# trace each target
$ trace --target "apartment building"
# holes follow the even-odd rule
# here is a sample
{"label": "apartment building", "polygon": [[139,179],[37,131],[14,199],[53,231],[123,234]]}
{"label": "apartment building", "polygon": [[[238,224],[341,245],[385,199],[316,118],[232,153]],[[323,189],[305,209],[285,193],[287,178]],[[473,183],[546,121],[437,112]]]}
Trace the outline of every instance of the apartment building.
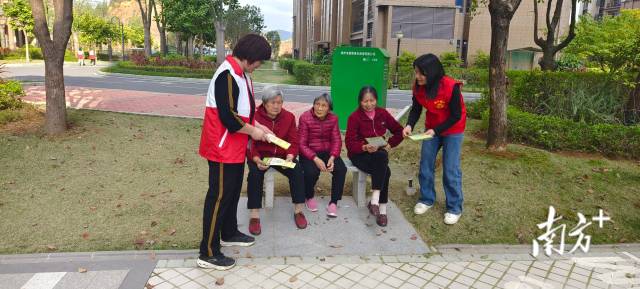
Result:
{"label": "apartment building", "polygon": [[580,15],[587,14],[591,15],[596,19],[600,19],[604,16],[615,16],[619,15],[621,10],[626,9],[640,9],[640,0],[593,0],[588,2],[579,2],[578,12]]}
{"label": "apartment building", "polygon": [[[320,50],[329,51],[339,45],[348,45],[378,47],[386,49],[394,60],[398,50],[399,41],[399,51],[408,51],[418,55],[425,53],[432,53],[439,55],[445,52],[456,52],[464,60],[472,63],[478,52],[488,53],[490,49],[491,29],[488,7],[482,5],[474,11],[470,10],[471,0],[294,0],[293,10],[293,51],[296,58],[308,58]],[[514,69],[530,69],[536,65],[540,53],[533,39],[533,0],[524,0],[512,20],[508,47],[510,58],[509,65]],[[569,30],[571,1],[564,1],[558,35],[564,35]],[[544,23],[546,5],[540,5],[539,22]],[[540,31],[544,30],[545,25],[540,25]]]}
{"label": "apartment building", "polygon": [[22,47],[25,43],[25,36],[22,30],[15,29],[10,25],[9,20],[5,15],[3,9],[3,4],[10,2],[10,0],[0,0],[0,47],[5,48],[14,49],[17,47]]}

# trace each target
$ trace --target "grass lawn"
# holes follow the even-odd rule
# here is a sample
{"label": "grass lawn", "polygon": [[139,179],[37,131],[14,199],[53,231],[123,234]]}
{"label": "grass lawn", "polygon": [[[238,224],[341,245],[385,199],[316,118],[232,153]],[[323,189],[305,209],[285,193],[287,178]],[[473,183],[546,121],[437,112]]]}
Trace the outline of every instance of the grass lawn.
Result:
{"label": "grass lawn", "polygon": [[[199,141],[201,120],[143,116],[80,110],[68,110],[72,129],[63,136],[51,138],[42,135],[39,127],[40,115],[34,120],[0,126],[0,232],[0,254],[57,251],[123,250],[140,248],[167,249],[196,248],[200,237],[202,204],[207,187],[207,164],[196,153]],[[609,160],[596,156],[575,156],[553,153],[517,145],[510,146],[508,153],[492,154],[485,152],[483,141],[469,133],[465,140],[462,163],[464,176],[465,210],[460,224],[448,227],[442,223],[443,206],[442,189],[438,182],[438,204],[424,216],[413,216],[412,210],[416,196],[408,197],[404,192],[407,177],[417,175],[419,144],[408,141],[392,152],[391,199],[397,203],[425,240],[432,244],[459,243],[529,243],[540,234],[535,225],[545,220],[548,206],[554,205],[567,223],[569,232],[577,220],[576,211],[591,217],[600,208],[605,209],[615,222],[606,224],[603,229],[591,226],[585,232],[593,236],[593,243],[640,242],[640,167],[638,162]],[[322,175],[320,185],[326,194],[330,187],[328,175]],[[477,127],[477,122],[470,120],[469,131]],[[350,177],[348,177],[346,194],[350,194]],[[284,186],[285,182],[279,179],[276,186]],[[280,187],[277,191],[288,192],[288,188]]]}

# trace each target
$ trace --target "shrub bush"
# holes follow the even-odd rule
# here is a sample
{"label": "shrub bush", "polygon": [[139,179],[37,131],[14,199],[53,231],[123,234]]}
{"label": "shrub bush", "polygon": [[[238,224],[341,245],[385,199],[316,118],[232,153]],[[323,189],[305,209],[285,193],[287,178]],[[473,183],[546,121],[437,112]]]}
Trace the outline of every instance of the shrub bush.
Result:
{"label": "shrub bush", "polygon": [[624,105],[631,89],[622,81],[612,75],[596,72],[551,72],[533,71],[529,72],[511,71],[507,73],[509,78],[509,103],[523,111],[543,115],[550,115],[578,122],[595,123],[623,123],[624,115]]}
{"label": "shrub bush", "polygon": [[293,74],[295,79],[298,84],[307,85],[311,85],[314,78],[314,65],[307,62],[299,61],[293,64]]}
{"label": "shrub bush", "polygon": [[461,60],[456,52],[446,52],[442,54],[439,56],[441,62],[445,69],[449,68],[458,67],[462,64],[462,60]]}
{"label": "shrub bush", "polygon": [[24,96],[24,92],[21,85],[19,81],[0,81],[0,111],[4,110],[17,109],[21,108],[23,104],[20,98]]}
{"label": "shrub bush", "polygon": [[466,102],[465,103],[466,108],[468,117],[474,119],[482,119],[483,113],[489,109],[489,105],[488,92],[483,92],[480,99],[474,101]]}
{"label": "shrub bush", "polygon": [[[597,124],[593,125],[582,122],[577,122],[553,116],[538,115],[521,111],[514,107],[509,107],[507,112],[508,126],[508,134],[511,141],[524,143],[550,150],[569,150],[585,152],[598,152],[608,156],[613,156],[640,159],[640,126],[627,126],[615,124]],[[488,127],[489,110],[483,113],[482,121],[484,130]]]}

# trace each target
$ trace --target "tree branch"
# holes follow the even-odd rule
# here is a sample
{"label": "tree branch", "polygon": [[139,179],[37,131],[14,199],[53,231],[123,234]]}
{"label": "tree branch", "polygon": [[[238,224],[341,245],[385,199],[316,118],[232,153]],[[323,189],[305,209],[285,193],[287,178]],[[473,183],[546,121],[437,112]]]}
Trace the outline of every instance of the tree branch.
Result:
{"label": "tree branch", "polygon": [[551,31],[552,29],[550,19],[550,13],[552,4],[552,0],[546,0],[548,1],[547,3],[546,20],[547,31]]}
{"label": "tree branch", "polygon": [[54,22],[54,29],[53,33],[54,35],[53,41],[54,49],[57,51],[65,51],[69,38],[71,34],[71,30],[73,19],[73,0],[53,0],[55,14],[56,18]]}
{"label": "tree branch", "polygon": [[534,4],[534,42],[539,46],[542,48],[543,48],[544,42],[542,41],[544,40],[539,37],[538,24],[539,20],[538,11],[538,0],[533,0]]}
{"label": "tree branch", "polygon": [[32,8],[32,14],[34,18],[34,33],[45,50],[49,50],[53,45],[50,35],[46,19],[44,5],[42,0],[29,0]]}
{"label": "tree branch", "polygon": [[573,40],[576,35],[575,33],[576,19],[577,16],[576,13],[577,0],[572,0],[571,11],[571,19],[569,33],[567,37],[557,46],[555,47],[556,51],[559,51],[563,49]]}

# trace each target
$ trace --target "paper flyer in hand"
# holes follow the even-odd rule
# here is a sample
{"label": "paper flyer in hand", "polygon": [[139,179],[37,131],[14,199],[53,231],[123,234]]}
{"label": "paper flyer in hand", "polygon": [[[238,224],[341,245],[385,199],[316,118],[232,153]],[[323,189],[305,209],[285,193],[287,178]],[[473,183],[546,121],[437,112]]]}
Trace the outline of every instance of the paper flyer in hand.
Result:
{"label": "paper flyer in hand", "polygon": [[270,142],[286,150],[287,149],[289,148],[291,144],[283,140],[272,134],[267,134],[267,137]]}
{"label": "paper flyer in hand", "polygon": [[374,146],[379,147],[383,147],[387,145],[387,144],[386,140],[382,137],[372,137],[370,138],[366,138],[367,143]]}
{"label": "paper flyer in hand", "polygon": [[420,141],[424,140],[431,139],[434,137],[430,135],[429,136],[426,132],[424,133],[413,134],[409,136],[410,139],[416,141]]}
{"label": "paper flyer in hand", "polygon": [[279,166],[289,168],[295,168],[296,164],[296,163],[284,160],[280,158],[264,158],[263,161],[264,164],[271,166]]}

